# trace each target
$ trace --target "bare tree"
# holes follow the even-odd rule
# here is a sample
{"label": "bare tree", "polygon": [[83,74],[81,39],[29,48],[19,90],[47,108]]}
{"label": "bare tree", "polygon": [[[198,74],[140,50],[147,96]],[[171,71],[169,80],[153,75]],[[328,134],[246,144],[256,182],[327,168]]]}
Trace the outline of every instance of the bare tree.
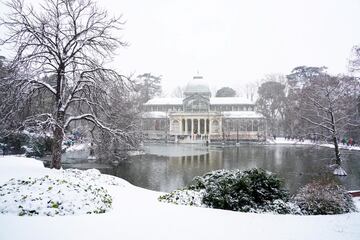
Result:
{"label": "bare tree", "polygon": [[[27,118],[25,123],[51,127],[54,139],[52,149],[52,167],[61,168],[61,154],[64,132],[73,121],[85,120],[102,129],[109,132],[115,136],[122,136],[122,139],[130,138],[132,134],[120,129],[113,129],[110,125],[105,123],[103,116],[109,116],[109,101],[107,85],[115,81],[118,87],[126,91],[128,80],[113,70],[105,67],[106,63],[114,54],[117,48],[127,45],[116,36],[123,24],[118,17],[109,17],[107,11],[99,9],[92,0],[45,0],[42,4],[35,7],[25,3],[21,0],[12,0],[6,3],[11,12],[6,18],[1,20],[1,26],[7,27],[8,37],[1,40],[3,44],[11,45],[16,52],[13,62],[13,66],[19,69],[18,73],[23,73],[7,84],[17,85],[17,98],[10,113],[19,110],[18,104],[25,101],[38,91],[46,91],[53,96],[53,111],[40,113]],[[54,76],[54,81],[44,81],[44,75]]]}
{"label": "bare tree", "polygon": [[110,99],[109,103],[110,107],[108,112],[108,116],[105,116],[105,121],[115,128],[132,133],[132,137],[123,139],[121,137],[114,138],[112,134],[107,131],[101,131],[101,129],[94,129],[93,134],[93,141],[96,147],[96,152],[97,158],[101,161],[111,161],[115,159],[122,159],[127,157],[127,150],[133,150],[134,146],[137,146],[141,140],[141,133],[138,129],[140,122],[140,106],[135,103],[140,103],[138,94],[135,92],[128,92],[125,94],[121,91],[121,87],[117,87],[115,82],[112,85],[108,86],[110,90],[108,96]]}
{"label": "bare tree", "polygon": [[257,98],[257,91],[262,82],[259,81],[255,81],[257,82],[247,83],[244,87],[243,85],[240,89],[236,89],[239,96],[242,96],[246,98],[252,100],[250,101],[255,101]]}
{"label": "bare tree", "polygon": [[357,112],[351,111],[356,104],[357,99],[360,89],[358,80],[352,77],[342,76],[330,76],[321,70],[316,72],[316,74],[310,73],[302,76],[308,76],[300,83],[292,85],[295,87],[294,91],[297,92],[298,110],[298,116],[305,121],[308,125],[307,131],[311,133],[320,135],[333,142],[334,148],[336,169],[334,169],[334,173],[338,175],[346,175],[346,173],[341,166],[341,156],[339,148],[339,139],[345,133],[347,126],[360,126],[358,122],[354,121],[354,115]]}
{"label": "bare tree", "polygon": [[357,45],[353,47],[351,51],[349,63],[349,68],[350,72],[358,73],[360,70],[360,45]]}
{"label": "bare tree", "polygon": [[[359,77],[360,71],[360,45],[357,45],[353,47],[350,55],[349,66],[349,72],[355,76]],[[352,127],[350,126],[348,130],[350,132],[354,135],[354,137],[358,143],[360,140],[360,128]],[[358,119],[360,119],[360,93],[357,100],[357,105],[353,110],[353,111],[358,113],[356,117]]]}
{"label": "bare tree", "polygon": [[171,95],[172,97],[183,98],[184,96],[183,91],[184,93],[184,87],[178,86],[172,91]]}

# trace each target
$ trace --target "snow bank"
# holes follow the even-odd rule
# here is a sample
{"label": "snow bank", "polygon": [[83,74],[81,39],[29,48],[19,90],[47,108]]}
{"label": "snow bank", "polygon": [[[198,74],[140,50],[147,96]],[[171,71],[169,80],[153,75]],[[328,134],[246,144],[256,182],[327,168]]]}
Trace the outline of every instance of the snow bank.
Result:
{"label": "snow bank", "polygon": [[269,139],[268,138],[267,143],[272,144],[292,145],[314,145],[316,144],[310,141],[311,140],[305,139],[304,141],[300,141],[295,139],[289,140],[282,137],[278,137],[274,140],[275,139]]}
{"label": "snow bank", "polygon": [[80,161],[85,161],[89,158],[90,154],[90,143],[78,143],[80,144],[75,144],[66,149],[66,151],[63,155],[62,158],[63,162],[67,162],[72,163]]}
{"label": "snow bank", "polygon": [[136,150],[131,150],[133,151],[128,151],[127,155],[128,154],[130,156],[138,156],[143,155],[146,153],[144,151]]}
{"label": "snow bank", "polygon": [[[8,173],[3,175],[5,176],[15,172],[19,169],[27,170],[33,173],[38,172],[40,176],[28,176],[30,177],[19,176],[19,178],[12,178],[8,181],[0,185],[0,213],[20,215],[46,215],[50,216],[59,215],[70,215],[96,213],[103,213],[111,209],[112,198],[104,187],[111,185],[114,186],[124,187],[127,183],[120,179],[112,176],[102,175],[99,171],[94,169],[83,171],[72,169],[55,171],[57,170],[42,171],[44,168],[42,162],[28,158],[4,157],[0,159],[0,167],[7,167]],[[1,182],[5,181],[4,177]]]}
{"label": "snow bank", "polygon": [[10,180],[0,187],[0,213],[13,214],[21,216],[26,215],[48,215],[46,216],[63,215],[88,214],[95,213],[103,213],[107,211],[111,208],[112,199],[107,190],[102,187],[88,183],[81,178],[67,180],[68,174],[64,171],[61,177],[49,176],[47,175],[41,178],[15,179]]}
{"label": "snow bank", "polygon": [[[350,146],[342,144],[339,144],[339,148],[342,149],[348,150],[352,151],[350,150],[360,151],[360,146]],[[335,148],[333,144],[319,144],[319,146],[323,147],[334,148]]]}
{"label": "snow bank", "polygon": [[66,152],[83,151],[85,151],[90,147],[90,143],[81,143],[79,144],[75,144],[71,146],[66,149]]}
{"label": "snow bank", "polygon": [[[269,144],[289,145],[317,145],[321,147],[335,148],[333,144],[323,143],[315,143],[308,139],[306,139],[303,141],[301,141],[293,139],[292,140],[283,138],[284,137],[278,137],[274,140],[275,139],[268,139],[267,142]],[[360,152],[360,146],[350,146],[339,143],[339,147],[340,149],[353,150],[359,150]]]}
{"label": "snow bank", "polygon": [[13,156],[0,156],[0,183],[1,185],[12,178],[32,177],[43,176],[50,173],[52,170],[44,168],[43,162],[30,158],[19,157]]}
{"label": "snow bank", "polygon": [[[360,213],[325,216],[304,216],[263,214],[243,213],[178,205],[159,202],[157,199],[161,193],[151,191],[139,188],[120,180],[119,185],[108,185],[107,180],[100,180],[113,199],[112,210],[103,214],[60,216],[51,217],[45,216],[22,217],[8,214],[0,214],[0,240],[12,239],[60,240],[84,239],[88,240],[99,239],[172,239],[176,240],[191,239],[237,239],[241,238],[274,240],[283,239],[324,239],[328,240],[337,239],[360,239]],[[26,178],[33,176],[40,178],[46,175],[52,176],[57,174],[61,171],[42,168],[38,161],[21,158],[8,157],[0,158],[0,185],[12,178]],[[355,202],[360,208],[360,197]],[[90,177],[87,181],[94,181]]]}

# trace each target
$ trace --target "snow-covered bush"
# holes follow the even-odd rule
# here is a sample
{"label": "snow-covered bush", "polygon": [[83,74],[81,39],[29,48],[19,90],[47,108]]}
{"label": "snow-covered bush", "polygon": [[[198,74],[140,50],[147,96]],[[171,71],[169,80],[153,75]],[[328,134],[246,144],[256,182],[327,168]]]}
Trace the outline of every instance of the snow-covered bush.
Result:
{"label": "snow-covered bush", "polygon": [[252,211],[257,211],[257,209],[261,209],[263,211],[270,211],[275,209],[266,209],[276,200],[281,200],[286,202],[288,199],[288,193],[282,186],[281,180],[275,176],[260,169],[253,169],[242,172],[237,170],[222,170],[214,171],[204,175],[203,177],[195,179],[195,183],[191,188],[195,188],[205,189],[205,193],[203,198],[203,202],[210,207],[224,209],[247,212]]}
{"label": "snow-covered bush", "polygon": [[300,207],[303,214],[313,215],[336,214],[347,213],[356,210],[354,203],[350,194],[340,185],[333,181],[321,180],[323,181],[315,181],[310,183],[299,189],[298,193],[291,200]]}
{"label": "snow-covered bush", "polygon": [[0,136],[0,147],[5,154],[26,154],[27,157],[43,157],[47,153],[51,153],[51,146],[52,142],[52,138],[43,133],[37,133],[37,131],[32,130],[32,132],[25,130],[23,131],[19,131],[11,133],[1,138]]}
{"label": "snow-covered bush", "polygon": [[263,212],[271,212],[281,214],[291,214],[302,215],[301,209],[300,209],[298,205],[292,202],[286,202],[282,200],[278,199],[271,202],[268,204],[262,205],[264,206],[257,209],[252,210],[252,212],[260,213]]}
{"label": "snow-covered bush", "polygon": [[[101,175],[98,170],[93,169],[88,171],[72,170],[63,170],[58,175],[46,176],[39,178],[17,179],[12,179],[0,187],[0,213],[5,213],[16,214],[21,216],[26,215],[47,215],[49,216],[60,215],[89,214],[94,213],[103,213],[109,210],[112,204],[112,199],[101,183],[107,183],[115,185],[121,184],[112,181],[110,178],[103,179],[99,179]],[[93,180],[101,180],[99,184],[95,184]]]}
{"label": "snow-covered bush", "polygon": [[25,153],[25,148],[22,147],[27,144],[29,143],[30,137],[26,134],[22,132],[16,132],[8,134],[4,137],[0,137],[0,142],[3,148],[4,153],[7,154],[21,154]]}
{"label": "snow-covered bush", "polygon": [[46,153],[50,153],[51,152],[52,140],[50,137],[43,135],[32,135],[28,144],[28,148],[26,148],[26,152],[25,153],[27,157],[43,157]]}
{"label": "snow-covered bush", "polygon": [[281,214],[292,213],[300,213],[299,208],[294,204],[288,202],[289,197],[288,193],[282,186],[282,181],[274,175],[259,169],[252,169],[242,172],[239,170],[219,170],[207,173],[201,177],[196,177],[189,186],[182,190],[178,190],[160,197],[159,200],[161,201],[187,205],[204,206],[215,208],[247,212],[276,212]]}
{"label": "snow-covered bush", "polygon": [[159,201],[168,203],[172,203],[182,205],[187,205],[201,207],[206,207],[206,205],[204,205],[202,201],[204,193],[204,190],[197,191],[193,190],[188,190],[184,189],[186,190],[176,190],[170,193],[163,195],[159,197]]}

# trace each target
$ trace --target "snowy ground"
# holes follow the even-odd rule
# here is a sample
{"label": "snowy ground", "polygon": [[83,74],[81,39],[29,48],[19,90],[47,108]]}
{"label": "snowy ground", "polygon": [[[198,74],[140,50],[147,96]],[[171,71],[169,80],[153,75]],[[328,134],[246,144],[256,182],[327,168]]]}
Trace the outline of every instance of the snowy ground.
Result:
{"label": "snowy ground", "polygon": [[[158,202],[157,198],[161,193],[151,191],[136,187],[120,179],[108,181],[108,177],[101,177],[88,179],[89,183],[100,184],[110,193],[113,201],[112,210],[102,214],[59,216],[52,217],[46,216],[19,216],[12,214],[0,214],[0,240],[15,239],[84,239],[88,240],[95,239],[222,239],[317,239],[360,239],[360,213],[353,213],[341,215],[325,216],[302,216],[263,214],[243,213],[162,203]],[[40,178],[46,175],[50,177],[59,176],[61,171],[46,169],[42,167],[42,163],[36,160],[18,157],[0,157],[0,186],[12,178]],[[360,206],[360,198],[355,199],[358,209]],[[114,184],[115,181],[122,184]]]}
{"label": "snowy ground", "polygon": [[[335,148],[333,144],[323,143],[315,143],[308,139],[303,140],[305,141],[293,140],[288,140],[284,138],[280,137],[277,137],[276,140],[268,140],[269,145],[270,144],[289,145],[317,145],[323,147]],[[350,146],[339,143],[339,147],[340,149],[353,150],[359,150],[360,152],[360,146]]]}
{"label": "snowy ground", "polygon": [[89,157],[90,153],[90,143],[77,143],[67,148],[65,153],[63,154],[62,158],[63,162],[70,163],[78,162],[79,161],[83,161]]}

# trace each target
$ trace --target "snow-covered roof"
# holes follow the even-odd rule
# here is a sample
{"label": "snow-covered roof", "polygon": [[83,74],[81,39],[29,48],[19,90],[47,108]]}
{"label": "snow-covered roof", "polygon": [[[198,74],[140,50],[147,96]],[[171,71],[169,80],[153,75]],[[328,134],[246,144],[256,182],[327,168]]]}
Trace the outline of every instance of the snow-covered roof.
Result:
{"label": "snow-covered roof", "polygon": [[254,101],[251,101],[250,99],[239,97],[213,97],[211,98],[210,99],[210,104],[213,105],[226,105],[243,104],[250,104],[250,105],[254,104]]}
{"label": "snow-covered roof", "polygon": [[183,103],[183,98],[155,98],[151,99],[147,102],[146,101],[145,105],[182,105]]}
{"label": "snow-covered roof", "polygon": [[167,113],[165,112],[157,111],[154,111],[150,112],[145,112],[142,114],[142,118],[167,118]]}
{"label": "snow-covered roof", "polygon": [[265,117],[261,114],[254,111],[226,111],[222,113],[225,118],[242,118],[246,119],[251,118],[263,118]]}
{"label": "snow-covered roof", "polygon": [[[265,117],[261,114],[254,111],[224,111],[222,113],[225,118],[242,118],[246,119],[253,118],[263,118]],[[157,111],[152,111],[150,112],[145,112],[142,114],[142,118],[166,118],[170,116],[165,112]]]}
{"label": "snow-covered roof", "polygon": [[[250,99],[239,97],[211,97],[210,100],[210,105],[239,105],[244,104],[253,105],[255,101],[251,101]],[[146,105],[182,105],[183,103],[183,98],[161,98],[157,97],[157,98],[150,99],[149,101],[144,104]]]}

